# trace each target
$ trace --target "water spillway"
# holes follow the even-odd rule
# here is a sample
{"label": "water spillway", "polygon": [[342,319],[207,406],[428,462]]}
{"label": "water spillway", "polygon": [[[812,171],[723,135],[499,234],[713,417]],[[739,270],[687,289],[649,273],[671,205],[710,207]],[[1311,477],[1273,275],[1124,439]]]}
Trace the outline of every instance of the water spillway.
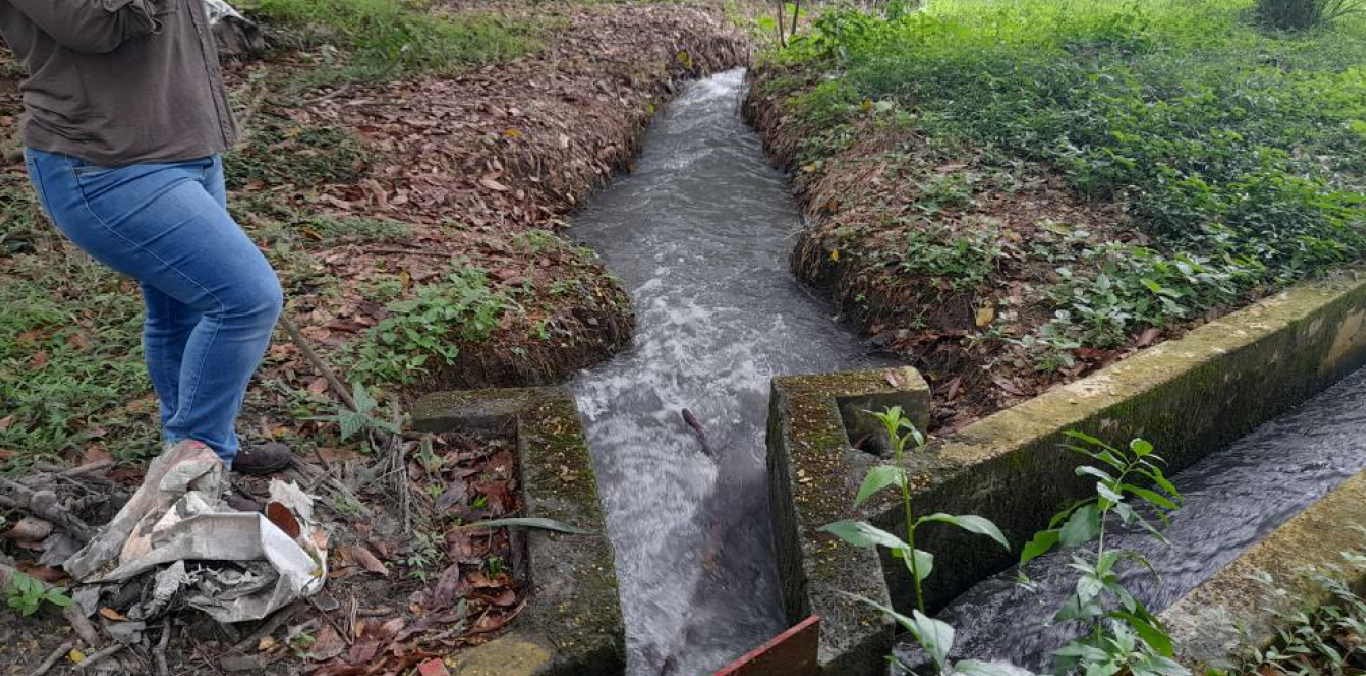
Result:
{"label": "water spillway", "polygon": [[628,676],[696,676],[710,673],[784,629],[767,502],[763,439],[770,379],[775,376],[866,367],[880,363],[857,336],[834,320],[831,307],[792,277],[787,259],[802,222],[786,176],[771,166],[754,131],[738,116],[745,72],[734,69],[690,84],[652,123],[635,169],[599,192],[575,222],[575,238],[595,248],[631,294],[638,317],[637,336],[630,351],[583,374],[574,387],[584,417],[616,556],[627,634]]}

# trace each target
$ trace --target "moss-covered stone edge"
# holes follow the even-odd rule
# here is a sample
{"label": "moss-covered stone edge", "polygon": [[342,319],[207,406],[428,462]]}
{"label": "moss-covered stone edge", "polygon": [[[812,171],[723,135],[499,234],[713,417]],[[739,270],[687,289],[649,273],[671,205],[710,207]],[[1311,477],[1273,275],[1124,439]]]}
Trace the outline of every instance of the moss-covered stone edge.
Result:
{"label": "moss-covered stone edge", "polygon": [[516,433],[519,467],[519,484],[524,516],[550,518],[587,530],[591,535],[570,534],[540,529],[513,529],[516,547],[525,552],[521,572],[531,588],[527,608],[510,633],[495,640],[514,645],[536,644],[545,647],[552,655],[529,673],[547,676],[617,676],[625,669],[624,630],[614,558],[585,433],[572,395],[566,388],[499,389],[436,393],[422,399],[414,406],[414,429],[438,433],[457,429],[498,430]]}
{"label": "moss-covered stone edge", "polygon": [[851,515],[853,500],[865,470],[880,460],[871,454],[852,448],[839,405],[840,398],[874,397],[920,408],[909,413],[915,419],[928,415],[928,388],[915,370],[904,368],[775,378],[772,384],[767,444],[770,501],[785,609],[789,623],[796,623],[813,613],[822,616],[818,662],[824,675],[871,673],[882,666],[885,649],[893,637],[893,625],[885,616],[847,594],[856,594],[884,604],[891,602],[885,584],[877,573],[879,565],[877,553],[848,545],[818,528]]}

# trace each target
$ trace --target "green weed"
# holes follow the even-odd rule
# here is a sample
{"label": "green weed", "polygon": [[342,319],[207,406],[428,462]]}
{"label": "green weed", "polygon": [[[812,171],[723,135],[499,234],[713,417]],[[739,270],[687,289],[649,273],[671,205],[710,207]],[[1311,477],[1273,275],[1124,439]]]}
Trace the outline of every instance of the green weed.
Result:
{"label": "green weed", "polygon": [[[1142,326],[1163,326],[1260,291],[1335,269],[1366,257],[1366,155],[1360,152],[1366,121],[1366,17],[1345,13],[1330,27],[1291,36],[1263,32],[1249,16],[1253,0],[1064,3],[1060,0],[942,0],[917,11],[889,6],[882,14],[832,7],[814,21],[812,33],[774,56],[779,84],[796,89],[788,108],[812,129],[800,160],[812,164],[849,146],[853,119],[873,106],[894,102],[927,144],[937,148],[978,147],[992,156],[1045,165],[1089,200],[1119,203],[1149,242],[1145,247],[1092,251],[1090,262],[1051,292],[1051,299],[1070,317],[1054,330],[1089,345],[1112,346]],[[971,185],[922,184],[922,211],[957,208],[972,196]]]}
{"label": "green weed", "polygon": [[533,52],[540,47],[539,36],[546,30],[545,26],[483,13],[451,13],[432,9],[432,3],[419,0],[259,0],[251,10],[266,20],[302,30],[309,41],[320,44],[331,44],[353,50],[356,58],[344,75],[348,79],[373,79],[404,76],[429,71],[446,71],[458,66],[509,60]]}
{"label": "green weed", "polygon": [[502,315],[516,305],[507,294],[489,289],[484,270],[462,264],[442,282],[421,287],[413,298],[391,302],[387,307],[390,316],[368,332],[352,349],[354,356],[352,378],[366,382],[387,383],[403,385],[414,383],[430,373],[432,366],[452,364],[460,352],[459,344],[486,341],[498,326]]}
{"label": "green weed", "polygon": [[988,537],[1009,550],[1010,544],[996,526],[986,519],[972,515],[953,515],[938,513],[916,518],[911,497],[910,479],[906,469],[905,457],[907,449],[923,450],[925,439],[899,407],[892,407],[880,413],[870,412],[883,424],[894,453],[895,464],[879,465],[869,470],[854,500],[855,508],[884,489],[895,487],[899,489],[906,526],[906,540],[864,521],[842,521],[826,525],[820,529],[856,547],[889,549],[894,557],[903,561],[911,574],[914,586],[914,609],[911,616],[901,614],[872,600],[859,596],[855,598],[885,613],[899,623],[933,659],[938,673],[990,674],[990,667],[972,660],[961,660],[951,666],[947,659],[953,648],[954,629],[945,623],[926,615],[922,583],[933,571],[933,554],[915,548],[915,535],[920,528],[933,524],[944,524]]}
{"label": "green weed", "polygon": [[22,572],[15,572],[4,589],[8,606],[25,617],[31,616],[38,612],[45,602],[62,609],[74,603],[71,598],[57,589],[46,585],[42,582]]}
{"label": "green weed", "polygon": [[[1096,480],[1094,497],[1076,503],[1054,515],[1048,529],[1038,532],[1022,549],[1021,565],[1055,548],[1070,549],[1093,544],[1093,549],[1074,556],[1069,566],[1078,572],[1075,591],[1051,619],[1055,623],[1078,622],[1089,626],[1089,632],[1055,652],[1055,674],[1131,674],[1135,676],[1189,676],[1190,672],[1175,661],[1171,638],[1159,619],[1124,585],[1120,575],[1124,564],[1152,568],[1138,552],[1106,548],[1106,530],[1112,515],[1125,525],[1137,525],[1165,543],[1158,526],[1166,526],[1170,513],[1180,508],[1181,495],[1159,468],[1164,461],[1155,454],[1151,443],[1135,438],[1125,450],[1071,430],[1067,434],[1075,443],[1064,448],[1097,463],[1076,468],[1077,476]],[[1022,575],[1022,584],[1030,584]]]}
{"label": "green weed", "polygon": [[1286,616],[1276,639],[1270,646],[1251,646],[1235,668],[1225,671],[1211,672],[1211,676],[1259,676],[1270,673],[1297,676],[1343,675],[1355,673],[1366,654],[1366,647],[1360,639],[1366,635],[1366,602],[1344,578],[1351,580],[1359,577],[1366,563],[1358,552],[1345,552],[1343,556],[1351,566],[1346,570],[1338,570],[1326,575],[1315,575],[1316,581],[1329,592],[1330,600],[1314,608],[1297,611]]}

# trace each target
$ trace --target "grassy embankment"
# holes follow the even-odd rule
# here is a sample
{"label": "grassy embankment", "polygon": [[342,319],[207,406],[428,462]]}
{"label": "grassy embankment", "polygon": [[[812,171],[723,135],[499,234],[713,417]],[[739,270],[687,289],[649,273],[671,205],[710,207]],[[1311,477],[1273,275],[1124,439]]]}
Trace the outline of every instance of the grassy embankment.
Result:
{"label": "grassy embankment", "polygon": [[1304,34],[1267,32],[1254,25],[1249,1],[1177,2],[941,0],[921,11],[873,16],[833,9],[816,18],[807,36],[769,57],[759,74],[754,109],[774,148],[801,168],[800,181],[818,226],[804,237],[793,264],[808,279],[833,285],[843,306],[865,328],[918,361],[935,379],[939,423],[951,425],[1112,361],[1136,349],[1294,282],[1360,261],[1366,249],[1366,19],[1356,14]]}

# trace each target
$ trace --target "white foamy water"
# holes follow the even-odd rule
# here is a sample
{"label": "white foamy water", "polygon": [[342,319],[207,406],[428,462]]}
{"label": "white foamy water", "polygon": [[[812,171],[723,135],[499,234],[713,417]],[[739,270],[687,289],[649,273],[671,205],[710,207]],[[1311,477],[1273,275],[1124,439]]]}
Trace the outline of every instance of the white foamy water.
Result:
{"label": "white foamy water", "polygon": [[[755,134],[737,115],[744,73],[736,69],[693,83],[655,119],[634,173],[617,179],[596,197],[574,225],[577,238],[597,249],[631,294],[638,316],[637,337],[630,352],[584,374],[575,387],[585,417],[617,559],[628,638],[629,676],[696,676],[710,673],[786,628],[780,602],[766,495],[763,437],[770,379],[776,375],[822,372],[876,365],[860,340],[833,320],[831,307],[816,299],[793,278],[786,263],[801,221],[786,178],[770,166]],[[716,458],[708,458],[680,413],[686,407],[701,421]]]}

